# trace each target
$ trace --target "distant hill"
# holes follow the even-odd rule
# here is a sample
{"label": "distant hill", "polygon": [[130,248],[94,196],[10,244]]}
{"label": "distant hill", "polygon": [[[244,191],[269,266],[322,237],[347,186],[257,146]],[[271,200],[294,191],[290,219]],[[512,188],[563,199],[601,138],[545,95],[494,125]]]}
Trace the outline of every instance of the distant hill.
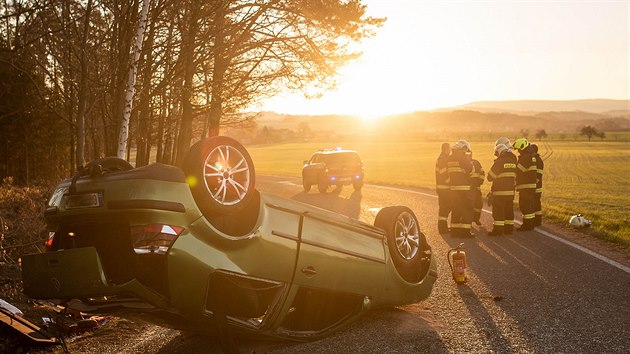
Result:
{"label": "distant hill", "polygon": [[481,112],[549,112],[572,111],[578,111],[596,113],[604,113],[613,111],[624,112],[630,111],[630,100],[596,99],[582,99],[578,100],[527,100],[505,101],[483,101],[473,102],[456,107],[440,109],[441,110],[473,110]]}
{"label": "distant hill", "polygon": [[600,131],[630,131],[630,100],[591,99],[593,100],[552,101],[534,100],[510,101],[485,101],[475,102],[455,108],[430,111],[419,111],[385,117],[370,125],[354,116],[344,115],[319,115],[315,116],[278,114],[273,112],[262,112],[257,115],[256,122],[259,129],[264,127],[296,131],[307,125],[311,131],[329,132],[329,134],[345,134],[362,133],[367,129],[372,131],[387,132],[415,131],[432,132],[449,131],[458,132],[503,131],[501,132],[527,130],[534,132],[543,128],[548,132],[574,132],[586,125],[592,125]]}

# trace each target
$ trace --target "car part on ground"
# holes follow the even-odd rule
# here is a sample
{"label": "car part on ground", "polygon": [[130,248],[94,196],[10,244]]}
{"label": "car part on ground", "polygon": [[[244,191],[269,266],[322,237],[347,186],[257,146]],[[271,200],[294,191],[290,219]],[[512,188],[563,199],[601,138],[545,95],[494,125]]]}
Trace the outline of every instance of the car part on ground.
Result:
{"label": "car part on ground", "polygon": [[370,309],[418,302],[427,298],[437,277],[436,262],[412,211],[405,207],[384,207],[374,226],[333,212],[288,199],[261,193],[254,189],[254,167],[247,151],[233,139],[216,136],[195,144],[186,158],[183,171],[176,167],[159,164],[102,174],[84,175],[64,181],[57,187],[46,208],[46,220],[49,228],[48,253],[23,256],[22,263],[24,292],[33,298],[58,299],[67,306],[84,311],[107,313],[118,311],[144,312],[154,322],[185,330],[220,333],[228,326],[240,333],[304,340],[318,338],[342,327]]}

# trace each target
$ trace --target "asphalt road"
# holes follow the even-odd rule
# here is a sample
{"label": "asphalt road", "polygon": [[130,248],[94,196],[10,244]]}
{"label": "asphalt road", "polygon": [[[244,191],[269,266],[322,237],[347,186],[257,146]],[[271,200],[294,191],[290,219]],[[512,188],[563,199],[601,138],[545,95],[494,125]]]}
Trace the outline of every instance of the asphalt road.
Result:
{"label": "asphalt road", "polygon": [[[437,234],[437,199],[431,191],[365,185],[360,193],[352,191],[351,186],[322,195],[317,192],[304,193],[298,178],[258,175],[257,184],[260,191],[283,196],[331,210],[371,223],[380,207],[392,205],[407,205],[415,212],[438,260],[439,278],[429,299],[424,302],[387,311],[377,311],[367,316],[347,330],[320,341],[272,349],[289,352],[409,352],[588,353],[630,353],[630,269],[626,258],[616,262],[564,240],[563,235],[544,226],[533,231],[498,237],[486,236],[493,222],[488,211],[482,214],[482,225],[473,239],[453,238]],[[463,285],[454,284],[446,257],[448,250],[463,241],[469,265],[467,270],[468,282]]]}

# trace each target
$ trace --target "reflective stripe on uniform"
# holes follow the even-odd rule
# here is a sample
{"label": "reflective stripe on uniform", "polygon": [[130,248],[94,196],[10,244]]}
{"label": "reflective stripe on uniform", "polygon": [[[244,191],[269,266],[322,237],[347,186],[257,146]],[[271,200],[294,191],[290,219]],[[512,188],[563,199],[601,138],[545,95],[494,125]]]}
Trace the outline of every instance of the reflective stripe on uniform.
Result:
{"label": "reflective stripe on uniform", "polygon": [[526,219],[534,219],[535,217],[535,213],[530,213],[532,214],[523,214],[523,218]]}
{"label": "reflective stripe on uniform", "polygon": [[532,171],[537,171],[537,166],[533,165],[527,168],[523,166],[523,165],[519,163],[517,166],[519,170],[523,171],[521,172]]}
{"label": "reflective stripe on uniform", "polygon": [[492,191],[492,195],[495,196],[514,196],[515,194],[516,193],[512,190],[513,191]]}
{"label": "reflective stripe on uniform", "polygon": [[533,184],[521,184],[516,186],[516,190],[527,189],[535,189],[537,187],[535,183],[531,183]]}
{"label": "reflective stripe on uniform", "polygon": [[498,226],[503,226],[505,225],[505,221],[499,221],[495,220],[493,223],[493,225]]}
{"label": "reflective stripe on uniform", "polygon": [[536,191],[536,193],[542,193],[542,188],[537,188]]}
{"label": "reflective stripe on uniform", "polygon": [[452,228],[457,228],[461,227],[461,224],[455,223],[454,225],[452,222],[451,227]]}
{"label": "reflective stripe on uniform", "polygon": [[505,178],[516,177],[516,173],[514,172],[503,172],[505,173],[501,173],[496,177],[499,178]]}
{"label": "reflective stripe on uniform", "polygon": [[459,228],[469,229],[471,228],[471,224],[459,224]]}
{"label": "reflective stripe on uniform", "polygon": [[457,172],[461,173],[465,173],[465,170],[463,168],[459,167],[448,167],[447,171],[450,173],[457,173]]}
{"label": "reflective stripe on uniform", "polygon": [[493,178],[496,178],[497,176],[491,169],[489,172],[489,176]]}
{"label": "reflective stripe on uniform", "polygon": [[472,209],[476,212],[480,212],[483,210],[476,208]]}
{"label": "reflective stripe on uniform", "polygon": [[445,190],[450,189],[450,186],[448,185],[443,185],[439,184],[441,185],[437,185],[437,189],[440,190]]}
{"label": "reflective stripe on uniform", "polygon": [[543,169],[537,169],[537,173],[542,175],[543,173]]}
{"label": "reflective stripe on uniform", "polygon": [[513,220],[505,220],[505,225],[514,225],[515,223],[516,222],[512,219]]}
{"label": "reflective stripe on uniform", "polygon": [[454,191],[468,191],[470,190],[470,186],[451,186],[450,189]]}
{"label": "reflective stripe on uniform", "polygon": [[448,219],[448,217],[444,216],[439,216],[438,219],[440,221],[447,221]]}
{"label": "reflective stripe on uniform", "polygon": [[536,211],[534,214],[537,216],[542,216],[542,211]]}
{"label": "reflective stripe on uniform", "polygon": [[438,169],[437,166],[435,170],[438,174],[442,174],[447,172],[447,168],[443,167],[445,168],[442,168]]}

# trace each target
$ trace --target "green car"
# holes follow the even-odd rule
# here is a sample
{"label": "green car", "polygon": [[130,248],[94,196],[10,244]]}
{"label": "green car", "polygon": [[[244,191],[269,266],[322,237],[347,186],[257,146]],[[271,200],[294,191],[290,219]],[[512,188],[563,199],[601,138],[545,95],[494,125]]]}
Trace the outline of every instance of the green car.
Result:
{"label": "green car", "polygon": [[253,161],[243,146],[231,138],[220,136],[201,141],[192,146],[181,168],[162,164],[134,168],[125,161],[117,158],[105,158],[91,162],[75,176],[60,183],[48,202],[45,215],[49,231],[47,252],[23,256],[22,263],[24,293],[35,299],[55,299],[66,306],[87,312],[107,313],[142,312],[144,317],[158,324],[184,330],[217,333],[227,329],[235,333],[304,340],[325,336],[373,308],[415,303],[428,297],[437,277],[436,262],[414,214],[408,207],[396,206],[383,208],[377,215],[374,226],[326,210],[256,191]]}

